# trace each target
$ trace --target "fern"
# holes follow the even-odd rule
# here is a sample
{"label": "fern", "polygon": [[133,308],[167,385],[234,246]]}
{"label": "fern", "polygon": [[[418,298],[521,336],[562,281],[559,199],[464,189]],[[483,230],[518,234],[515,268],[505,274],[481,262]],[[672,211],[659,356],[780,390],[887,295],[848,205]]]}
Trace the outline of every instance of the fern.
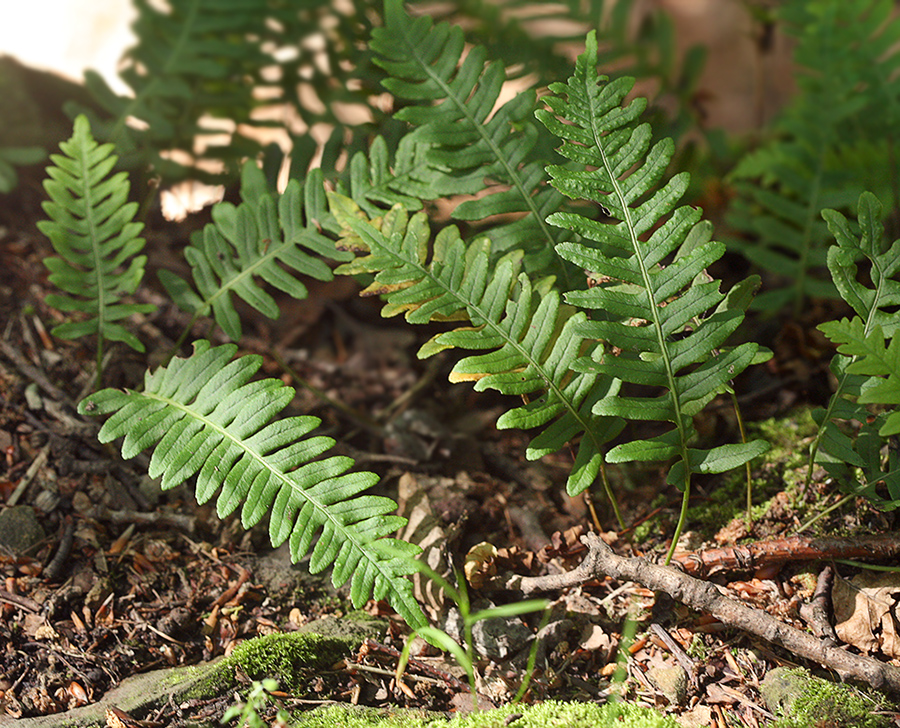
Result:
{"label": "fern", "polygon": [[415,125],[412,135],[418,142],[431,145],[424,158],[432,173],[430,177],[432,193],[425,199],[479,193],[478,197],[457,203],[452,214],[457,220],[482,221],[494,215],[515,214],[521,219],[490,227],[483,232],[492,238],[497,256],[516,249],[525,250],[525,271],[546,271],[567,275],[551,249],[561,236],[545,223],[546,216],[558,207],[562,197],[546,185],[542,161],[534,152],[540,129],[531,120],[536,98],[533,91],[523,92],[494,111],[506,75],[502,61],[487,62],[487,51],[481,46],[472,47],[462,61],[465,40],[461,27],[442,23],[435,25],[428,16],[412,19],[403,11],[401,0],[385,0],[385,27],[374,29],[371,46],[376,53],[375,62],[390,74],[383,84],[395,97],[415,103],[399,110],[394,117]]}
{"label": "fern", "polygon": [[[598,348],[574,332],[586,317],[562,303],[549,278],[534,281],[522,271],[522,252],[509,252],[495,262],[490,239],[484,237],[466,246],[453,226],[445,227],[434,240],[433,253],[429,255],[429,227],[424,212],[410,216],[399,204],[383,217],[370,221],[352,200],[338,195],[330,195],[331,208],[344,229],[339,245],[365,254],[335,270],[339,274],[375,273],[375,279],[362,295],[382,295],[386,301],[383,316],[403,314],[411,324],[435,321],[465,321],[467,325],[436,335],[419,350],[420,359],[449,348],[492,351],[464,358],[452,368],[451,381],[474,381],[476,390],[492,389],[533,399],[525,405],[508,411],[498,420],[498,428],[545,428],[530,443],[525,455],[532,460],[565,447],[574,437],[582,437],[566,489],[573,496],[593,484],[603,465],[603,446],[623,428],[620,418],[598,417],[590,412],[595,401],[616,394],[616,381],[588,372],[572,373],[568,363],[579,354],[595,352]],[[604,478],[607,493],[618,515],[615,499]]]}
{"label": "fern", "polygon": [[92,136],[88,120],[82,115],[75,120],[72,138],[60,145],[63,155],[50,155],[54,165],[46,170],[50,178],[43,183],[50,198],[42,207],[51,220],[39,221],[37,226],[50,240],[60,257],[47,258],[44,262],[51,273],[49,281],[69,295],[48,294],[46,302],[62,311],[84,313],[87,318],[61,324],[51,331],[62,339],[97,334],[97,382],[101,381],[104,338],[123,342],[141,353],[145,348],[136,336],[118,322],[134,313],[148,313],[156,308],[151,304],[122,303],[121,298],[134,292],[142,280],[146,256],[135,256],[144,246],[144,240],[138,236],[144,225],[133,221],[138,204],[126,202],[130,186],[124,172],[108,176],[117,161],[112,144],[98,145]]}
{"label": "fern", "polygon": [[319,459],[335,442],[324,436],[306,437],[320,422],[315,417],[292,417],[270,422],[292,399],[295,392],[276,379],[249,381],[261,365],[261,356],[246,356],[229,362],[238,348],[232,344],[211,348],[207,341],[197,341],[191,358],[175,360],[145,377],[143,391],[104,389],[84,399],[77,408],[81,414],[110,415],[97,436],[104,443],[123,436],[122,457],[130,458],[152,446],[149,476],[160,477],[162,489],[174,488],[196,474],[196,498],[202,505],[221,488],[216,503],[218,517],[224,518],[241,506],[241,524],[249,529],[268,514],[270,539],[274,547],[288,541],[292,559],[297,562],[311,549],[309,569],[314,574],[332,565],[332,581],[337,588],[350,580],[351,601],[358,609],[374,594],[376,599],[385,598],[412,627],[424,626],[426,620],[412,594],[412,583],[403,577],[412,572],[409,558],[418,552],[417,547],[386,537],[406,523],[404,518],[390,514],[397,506],[388,498],[359,494],[377,482],[377,476],[368,472],[346,473],[353,461],[340,455]]}
{"label": "fern", "polygon": [[292,180],[277,202],[269,192],[262,172],[253,162],[243,165],[241,191],[242,203],[237,206],[227,203],[218,204],[213,211],[213,222],[192,237],[192,244],[185,249],[185,257],[190,264],[198,293],[185,281],[170,271],[160,271],[160,279],[178,306],[194,315],[192,321],[211,310],[219,326],[233,341],[241,338],[242,330],[239,317],[234,307],[233,296],[237,296],[254,308],[270,318],[278,318],[279,310],[276,301],[258,285],[255,278],[260,278],[272,286],[298,299],[306,298],[307,288],[290,271],[310,276],[319,280],[330,280],[333,274],[327,264],[309,252],[330,257],[348,259],[335,251],[332,241],[320,233],[317,222],[326,216],[324,192],[320,173],[312,173],[304,186]]}
{"label": "fern", "polygon": [[[658,187],[675,148],[670,139],[651,145],[650,126],[636,123],[646,103],[641,98],[622,105],[634,82],[626,77],[611,82],[596,72],[597,42],[593,32],[569,82],[550,85],[555,96],[544,99],[549,109],[537,112],[538,118],[564,142],[559,152],[587,169],[575,172],[560,166],[547,167],[554,186],[569,197],[590,200],[603,208],[607,216],[620,222],[604,224],[573,213],[555,212],[548,221],[581,235],[588,242],[557,245],[558,254],[598,276],[601,282],[588,290],[566,293],[568,303],[599,312],[597,319],[576,324],[574,333],[606,344],[595,356],[581,358],[575,368],[635,385],[636,396],[611,392],[593,405],[594,415],[671,423],[671,429],[656,437],[619,444],[607,453],[607,462],[675,459],[667,479],[684,492],[683,506],[672,549],[683,525],[692,473],[718,473],[742,465],[768,448],[760,441],[703,449],[692,446],[696,436],[692,420],[715,395],[729,390],[729,382],[753,361],[758,347],[750,342],[726,350],[720,348],[741,322],[749,298],[741,289],[731,296],[720,293],[718,280],[704,280],[704,269],[724,254],[723,244],[709,241],[707,226],[698,227],[700,211],[689,206],[675,207],[688,183],[686,172]],[[687,241],[690,254],[678,254]],[[674,261],[662,265],[674,253]]]}
{"label": "fern", "polygon": [[[858,481],[850,475],[848,465],[861,468],[864,481],[855,491],[884,508],[900,506],[900,458],[893,448],[888,448],[886,472],[883,463],[883,438],[900,432],[900,412],[871,413],[865,405],[900,405],[900,361],[896,333],[899,326],[894,308],[900,303],[900,281],[896,278],[900,265],[900,240],[888,245],[885,240],[881,204],[872,193],[862,193],[858,203],[860,236],[854,234],[847,219],[838,211],[826,210],[823,214],[838,244],[829,248],[828,263],[838,290],[857,315],[853,319],[828,322],[818,327],[839,346],[831,367],[837,378],[837,385],[827,407],[812,414],[821,427],[811,447],[810,462],[822,462],[842,485]],[[836,420],[856,421],[860,428],[854,440],[837,426]],[[872,287],[861,281],[857,265],[863,261]],[[884,482],[891,500],[882,499],[876,492],[878,482]]]}
{"label": "fern", "polygon": [[[730,223],[751,236],[751,240],[735,240],[730,244],[758,266],[788,282],[757,297],[754,307],[775,311],[790,303],[796,316],[807,297],[836,297],[836,292],[826,273],[827,230],[819,215],[824,208],[849,209],[865,184],[887,185],[896,175],[892,162],[888,170],[883,163],[893,158],[892,137],[900,109],[900,86],[896,80],[900,62],[900,21],[889,20],[892,8],[891,0],[867,0],[861,3],[846,3],[839,0],[792,0],[777,11],[787,31],[798,39],[794,59],[801,70],[796,80],[800,91],[775,127],[779,135],[771,144],[744,159],[731,175],[740,193],[731,213]],[[860,144],[870,145],[870,140],[880,140],[879,163],[856,165]]]}

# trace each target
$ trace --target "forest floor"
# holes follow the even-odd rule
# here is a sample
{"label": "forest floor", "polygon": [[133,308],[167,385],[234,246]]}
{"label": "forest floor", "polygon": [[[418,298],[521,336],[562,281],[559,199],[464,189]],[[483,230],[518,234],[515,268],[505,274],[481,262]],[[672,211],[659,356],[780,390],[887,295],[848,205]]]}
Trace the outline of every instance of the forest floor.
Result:
{"label": "forest floor", "polygon": [[[98,422],[75,415],[74,404],[93,387],[94,355],[89,342],[66,342],[47,334],[61,316],[44,302],[50,287],[42,261],[52,250],[33,225],[40,215],[36,188],[26,180],[24,192],[0,214],[0,505],[0,712],[13,717],[50,715],[95,701],[128,676],[162,667],[194,664],[228,654],[242,641],[264,634],[290,632],[323,615],[342,615],[350,609],[345,594],[270,549],[264,527],[245,532],[236,518],[218,519],[211,504],[197,505],[188,486],[163,493],[145,475],[146,458],[123,461],[114,447],[97,443]],[[494,428],[508,401],[447,382],[451,359],[416,360],[415,351],[431,332],[381,318],[376,301],[358,299],[354,283],[347,279],[312,286],[309,301],[281,301],[283,315],[276,323],[249,312],[243,349],[264,355],[263,375],[281,378],[298,391],[290,412],[315,414],[342,452],[381,476],[380,491],[399,501],[404,516],[426,516],[456,564],[479,542],[498,548],[497,568],[535,576],[573,569],[586,553],[578,535],[598,529],[618,553],[660,560],[674,527],[681,494],[666,487],[663,468],[609,470],[627,527],[620,530],[597,489],[593,502],[564,495],[570,452],[527,463],[523,456],[528,435]],[[685,725],[765,727],[773,716],[758,687],[776,665],[820,667],[635,583],[604,578],[549,594],[553,618],[525,700],[570,699],[605,702],[614,692],[682,718]],[[685,552],[790,537],[806,521],[843,497],[821,471],[805,486],[805,452],[811,433],[808,409],[827,398],[829,351],[814,333],[817,311],[812,306],[805,321],[759,324],[760,337],[775,350],[775,359],[736,382],[745,417],[775,448],[755,469],[752,525],[743,516],[745,485],[739,476],[698,482],[682,545]],[[812,599],[823,567],[833,568],[835,607],[847,608],[858,644],[847,649],[898,663],[900,648],[896,618],[900,576],[877,572],[877,586],[860,582],[861,568],[833,562],[834,554],[796,562],[789,546],[767,562],[743,562],[728,551],[710,552],[703,573],[732,597],[806,631],[800,607]],[[365,611],[390,620],[386,636],[312,679],[304,689],[281,696],[282,702],[413,706],[438,711],[463,711],[472,703],[455,671],[422,645],[419,658],[440,668],[425,680],[414,672],[401,686],[391,677],[408,631],[384,604],[372,602]],[[147,356],[116,348],[106,371],[104,386],[137,387],[146,366],[158,364],[186,320],[152,289],[142,296],[160,307],[137,325]],[[844,538],[897,534],[897,518],[851,499],[819,520],[809,532]],[[525,675],[521,657],[508,648],[488,648],[479,663],[483,705],[507,703]],[[184,225],[151,225],[146,233],[151,269],[181,266],[177,252],[191,231]],[[194,720],[217,720],[234,697],[231,693],[216,702],[162,706],[146,725],[179,726]],[[734,431],[730,404],[715,402],[697,423],[701,434]],[[881,622],[847,607],[857,593],[875,594],[890,606]],[[440,596],[419,585],[428,606],[441,610]],[[521,598],[510,593],[488,595],[497,603]],[[528,633],[537,629],[540,614],[525,619]],[[616,676],[617,654],[624,661],[625,671]]]}

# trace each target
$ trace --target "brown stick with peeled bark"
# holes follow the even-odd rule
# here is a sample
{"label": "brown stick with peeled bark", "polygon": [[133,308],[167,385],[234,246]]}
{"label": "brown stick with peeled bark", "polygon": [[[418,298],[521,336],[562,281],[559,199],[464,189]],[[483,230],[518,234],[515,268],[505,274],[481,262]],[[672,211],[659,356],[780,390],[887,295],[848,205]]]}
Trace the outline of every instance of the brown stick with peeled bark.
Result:
{"label": "brown stick with peeled bark", "polygon": [[522,591],[526,594],[575,586],[608,576],[623,581],[633,581],[651,590],[663,592],[693,609],[712,615],[727,625],[755,635],[794,654],[834,670],[844,679],[856,680],[876,688],[900,694],[900,669],[866,656],[856,655],[784,623],[761,610],[751,608],[727,596],[715,584],[697,579],[674,568],[651,563],[644,558],[619,556],[593,532],[581,537],[589,552],[579,566],[566,573],[541,577],[499,576],[490,580],[490,587]]}

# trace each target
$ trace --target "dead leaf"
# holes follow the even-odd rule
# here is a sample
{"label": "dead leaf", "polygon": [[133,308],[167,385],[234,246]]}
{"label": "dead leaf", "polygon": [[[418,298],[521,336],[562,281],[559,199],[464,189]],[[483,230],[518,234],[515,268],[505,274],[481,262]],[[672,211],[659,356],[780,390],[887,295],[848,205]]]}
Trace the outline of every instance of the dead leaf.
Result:
{"label": "dead leaf", "polygon": [[869,653],[879,650],[890,659],[900,657],[900,638],[897,616],[900,593],[900,574],[864,572],[850,580],[836,579],[832,592],[836,624],[834,629],[841,640]]}

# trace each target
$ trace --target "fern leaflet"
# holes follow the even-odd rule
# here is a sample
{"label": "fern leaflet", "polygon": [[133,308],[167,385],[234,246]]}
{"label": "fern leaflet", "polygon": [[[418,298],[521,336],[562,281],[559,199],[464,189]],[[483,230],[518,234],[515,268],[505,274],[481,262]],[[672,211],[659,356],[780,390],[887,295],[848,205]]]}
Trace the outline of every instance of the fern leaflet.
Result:
{"label": "fern leaflet", "polygon": [[[420,349],[420,359],[449,348],[491,351],[463,358],[452,368],[451,381],[474,381],[476,390],[493,389],[502,393],[534,397],[529,403],[506,412],[498,421],[498,428],[545,428],[531,441],[526,454],[532,460],[563,448],[578,435],[582,437],[567,487],[571,495],[582,492],[594,482],[603,465],[602,446],[622,430],[623,423],[618,417],[598,417],[590,411],[594,403],[617,392],[617,382],[594,372],[571,372],[569,364],[578,354],[599,354],[599,348],[576,333],[586,316],[563,304],[550,279],[534,281],[522,271],[522,252],[509,252],[493,263],[492,242],[485,237],[467,245],[453,226],[444,227],[437,236],[429,259],[430,230],[424,212],[411,216],[398,204],[383,217],[370,221],[351,199],[332,194],[330,199],[333,212],[345,229],[338,244],[364,254],[335,271],[339,274],[375,273],[375,279],[362,295],[382,295],[385,300],[384,317],[404,313],[408,322],[463,321],[468,324],[435,336]],[[615,501],[604,479],[604,484],[615,509]]]}
{"label": "fern leaflet", "polygon": [[149,476],[161,478],[162,489],[173,488],[196,474],[196,498],[202,505],[221,488],[215,504],[222,519],[240,506],[242,526],[249,529],[269,513],[269,534],[274,547],[288,541],[293,561],[298,561],[312,548],[309,569],[314,574],[332,564],[332,581],[337,588],[349,580],[352,603],[359,608],[372,594],[377,600],[385,598],[411,626],[423,626],[426,620],[412,594],[412,583],[404,578],[414,570],[409,561],[419,548],[387,536],[405,524],[405,519],[392,514],[397,505],[388,498],[359,494],[378,482],[375,473],[347,473],[353,461],[340,455],[319,459],[335,442],[323,436],[306,437],[320,422],[315,417],[293,417],[269,422],[293,399],[294,391],[275,379],[249,381],[261,365],[261,356],[247,356],[230,361],[238,348],[232,344],[211,348],[207,341],[197,341],[191,358],[174,358],[169,365],[146,375],[143,391],[104,389],[83,400],[78,407],[80,414],[111,415],[97,435],[102,443],[123,436],[122,454],[127,459],[152,446]]}
{"label": "fern leaflet", "polygon": [[94,334],[98,335],[97,376],[100,382],[104,339],[121,341],[138,351],[144,352],[144,346],[136,336],[118,322],[134,313],[147,313],[156,309],[152,304],[128,304],[121,302],[121,298],[134,292],[142,280],[146,256],[135,255],[144,248],[144,240],[138,236],[144,225],[133,221],[138,204],[128,202],[129,183],[124,172],[108,176],[117,161],[112,144],[98,145],[91,134],[90,125],[86,117],[80,116],[75,120],[72,138],[60,145],[63,155],[50,155],[54,165],[48,168],[44,186],[51,200],[42,204],[50,220],[37,222],[38,227],[50,240],[60,257],[47,258],[44,262],[51,273],[49,281],[70,295],[48,294],[47,303],[61,310],[87,314],[87,319],[65,323],[55,327],[51,333],[62,338],[74,338]]}
{"label": "fern leaflet", "polygon": [[304,186],[295,180],[290,182],[277,203],[267,189],[264,176],[255,163],[248,161],[243,165],[240,206],[220,202],[213,210],[213,220],[202,232],[193,234],[191,245],[185,249],[185,257],[191,265],[197,292],[185,281],[170,271],[160,271],[160,278],[178,307],[193,313],[195,319],[211,310],[218,325],[234,341],[241,337],[241,324],[231,296],[236,295],[269,318],[278,318],[279,310],[275,300],[256,283],[255,277],[298,299],[306,298],[307,289],[289,270],[321,280],[330,280],[333,274],[327,264],[307,251],[337,259],[349,257],[336,252],[330,239],[320,233],[317,223],[327,216],[321,174],[313,171]]}
{"label": "fern leaflet", "polygon": [[[626,77],[611,82],[597,73],[597,38],[593,32],[569,82],[550,85],[555,96],[545,98],[549,110],[537,111],[538,118],[563,141],[560,153],[587,169],[574,171],[558,166],[547,167],[554,186],[569,197],[590,200],[601,206],[608,217],[620,222],[604,224],[573,213],[555,212],[548,221],[582,235],[588,243],[562,243],[556,247],[560,255],[600,277],[600,283],[588,290],[566,293],[568,303],[599,312],[598,318],[575,325],[575,334],[609,344],[594,357],[582,357],[575,368],[605,375],[647,390],[643,396],[608,394],[593,405],[594,415],[673,423],[674,428],[657,437],[618,444],[606,456],[609,462],[676,459],[668,480],[683,490],[686,506],[692,472],[718,473],[741,465],[767,449],[762,440],[701,450],[691,445],[696,435],[692,419],[716,395],[729,389],[729,382],[754,360],[758,347],[750,342],[727,350],[719,349],[741,321],[748,296],[725,297],[716,280],[704,280],[704,269],[724,253],[724,245],[708,240],[708,228],[698,227],[701,211],[687,206],[674,207],[689,184],[685,172],[658,187],[675,148],[670,138],[652,145],[649,125],[635,123],[645,106],[643,98],[622,105],[634,82]],[[690,236],[690,254],[677,255]],[[672,548],[683,524],[684,506]],[[662,265],[673,253],[676,257],[669,265]]]}

